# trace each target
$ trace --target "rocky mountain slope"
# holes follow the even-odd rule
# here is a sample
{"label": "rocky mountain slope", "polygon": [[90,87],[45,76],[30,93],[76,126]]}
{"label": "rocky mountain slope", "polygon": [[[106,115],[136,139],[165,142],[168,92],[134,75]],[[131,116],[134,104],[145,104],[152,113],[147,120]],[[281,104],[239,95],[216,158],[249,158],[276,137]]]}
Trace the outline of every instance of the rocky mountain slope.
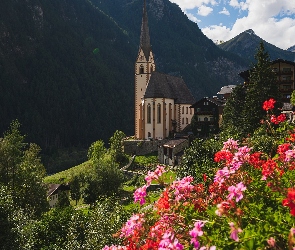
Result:
{"label": "rocky mountain slope", "polygon": [[228,41],[218,45],[218,47],[228,52],[236,54],[245,59],[250,63],[254,61],[254,56],[258,47],[260,42],[263,41],[265,46],[265,50],[269,53],[271,60],[275,60],[279,58],[290,61],[295,61],[295,53],[290,50],[289,51],[281,49],[265,41],[254,33],[254,31],[250,29],[245,31],[241,33],[237,36]]}

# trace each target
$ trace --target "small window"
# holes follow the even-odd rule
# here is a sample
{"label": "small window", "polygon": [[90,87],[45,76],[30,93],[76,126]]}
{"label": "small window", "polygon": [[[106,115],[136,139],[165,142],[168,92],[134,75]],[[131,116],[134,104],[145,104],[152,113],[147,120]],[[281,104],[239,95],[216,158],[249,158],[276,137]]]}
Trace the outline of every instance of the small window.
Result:
{"label": "small window", "polygon": [[291,72],[291,68],[283,68],[283,72]]}
{"label": "small window", "polygon": [[188,107],[186,107],[186,114],[188,114]]}
{"label": "small window", "polygon": [[157,123],[161,123],[161,104],[158,104],[157,107]]}
{"label": "small window", "polygon": [[184,114],[184,107],[182,107],[182,114]]}
{"label": "small window", "polygon": [[192,115],[192,109],[190,107],[190,115]]}
{"label": "small window", "polygon": [[142,64],[139,69],[139,73],[142,74],[144,73],[144,68]]}
{"label": "small window", "polygon": [[186,118],[186,124],[188,124],[188,118]]}
{"label": "small window", "polygon": [[182,118],[182,124],[184,124],[184,118]]}
{"label": "small window", "polygon": [[152,133],[148,132],[148,138],[151,138],[151,134]]}
{"label": "small window", "polygon": [[149,103],[147,106],[147,123],[149,123],[150,125],[151,121],[151,106]]}

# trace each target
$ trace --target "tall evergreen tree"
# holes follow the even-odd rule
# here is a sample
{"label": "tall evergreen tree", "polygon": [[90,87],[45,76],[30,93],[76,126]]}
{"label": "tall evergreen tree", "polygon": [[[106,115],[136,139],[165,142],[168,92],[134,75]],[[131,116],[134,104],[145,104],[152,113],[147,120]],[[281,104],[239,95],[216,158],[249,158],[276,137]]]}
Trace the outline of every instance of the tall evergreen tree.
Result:
{"label": "tall evergreen tree", "polygon": [[242,124],[243,116],[242,116],[245,103],[245,97],[246,89],[244,85],[237,85],[233,90],[230,97],[227,101],[223,111],[222,131],[226,131],[232,133],[230,134],[235,134],[235,131],[240,131],[240,128]]}
{"label": "tall evergreen tree", "polygon": [[258,127],[261,120],[265,117],[265,112],[262,108],[263,102],[269,98],[273,98],[278,101],[279,99],[279,90],[275,80],[275,75],[272,71],[270,58],[268,53],[265,51],[263,42],[261,42],[256,55],[255,54],[256,63],[250,70],[250,75],[249,82],[246,86],[246,90],[245,103],[243,111],[243,126],[245,134],[251,133]]}

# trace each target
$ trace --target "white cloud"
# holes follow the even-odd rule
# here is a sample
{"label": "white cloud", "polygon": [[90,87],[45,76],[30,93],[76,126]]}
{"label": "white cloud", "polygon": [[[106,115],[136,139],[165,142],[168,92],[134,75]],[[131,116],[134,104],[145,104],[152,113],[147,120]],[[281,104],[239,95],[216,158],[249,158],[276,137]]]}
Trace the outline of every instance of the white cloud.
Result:
{"label": "white cloud", "polygon": [[184,12],[190,20],[196,23],[200,23],[202,21],[196,18],[198,17],[195,17],[193,14],[185,12]]}
{"label": "white cloud", "polygon": [[171,0],[169,1],[178,4],[181,9],[184,10],[189,9],[193,9],[197,7],[201,7],[203,5],[213,5],[211,6],[217,5],[220,0]]}
{"label": "white cloud", "polygon": [[228,15],[229,17],[230,13],[224,6],[223,9],[223,10],[218,13],[221,14]]}
{"label": "white cloud", "polygon": [[198,10],[197,14],[203,16],[208,16],[213,10],[213,8],[203,5],[199,7]]}
{"label": "white cloud", "polygon": [[213,25],[202,29],[203,33],[213,40],[223,40],[227,41],[247,29],[253,29],[258,36],[271,43],[281,48],[286,49],[295,44],[295,18],[292,19],[290,15],[295,14],[295,1],[285,0],[246,0],[246,2],[240,2],[236,0],[230,0],[229,2],[231,6],[239,8],[243,10],[245,7],[248,11],[248,15],[244,17],[237,19],[231,28],[221,25]]}

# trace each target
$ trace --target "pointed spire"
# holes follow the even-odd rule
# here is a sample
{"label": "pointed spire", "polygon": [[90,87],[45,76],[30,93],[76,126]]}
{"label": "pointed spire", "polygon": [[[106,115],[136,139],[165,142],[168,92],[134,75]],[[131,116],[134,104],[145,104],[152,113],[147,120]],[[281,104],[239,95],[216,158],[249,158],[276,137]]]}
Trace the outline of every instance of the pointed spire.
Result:
{"label": "pointed spire", "polygon": [[140,47],[143,51],[146,58],[147,61],[149,59],[149,55],[151,50],[150,39],[148,23],[148,19],[146,7],[146,0],[144,0],[143,14],[142,21],[141,31],[140,42]]}

